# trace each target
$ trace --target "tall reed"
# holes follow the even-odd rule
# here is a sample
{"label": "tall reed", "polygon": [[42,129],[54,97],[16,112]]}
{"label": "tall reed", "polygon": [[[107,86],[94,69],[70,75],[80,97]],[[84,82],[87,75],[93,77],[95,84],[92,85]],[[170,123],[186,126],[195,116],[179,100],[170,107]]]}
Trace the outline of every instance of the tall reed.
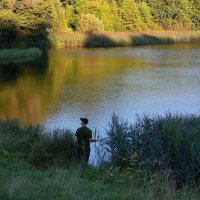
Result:
{"label": "tall reed", "polygon": [[37,167],[45,167],[53,165],[62,165],[62,166],[71,164],[75,158],[75,141],[74,136],[71,131],[67,130],[62,130],[58,129],[51,132],[45,132],[40,125],[34,126],[31,125],[23,127],[16,121],[0,121],[0,146],[2,150],[8,152],[9,155],[12,155],[26,159],[28,162]]}
{"label": "tall reed", "polygon": [[110,155],[109,160],[114,166],[118,166],[122,168],[144,169],[150,172],[163,171],[168,170],[172,172],[176,175],[176,179],[182,184],[194,182],[200,182],[200,116],[196,115],[177,115],[167,114],[163,116],[152,117],[146,116],[142,118],[138,118],[137,122],[133,124],[129,124],[118,116],[113,115],[107,131],[107,139],[104,143],[106,149]]}
{"label": "tall reed", "polygon": [[189,31],[185,32],[171,31],[164,31],[158,32],[155,31],[153,32],[134,33],[128,32],[113,32],[91,33],[83,33],[75,32],[64,34],[57,35],[57,41],[55,45],[59,47],[63,47],[67,48],[74,47],[110,47],[131,46],[144,45],[167,44],[190,42],[200,41],[200,32],[198,31]]}

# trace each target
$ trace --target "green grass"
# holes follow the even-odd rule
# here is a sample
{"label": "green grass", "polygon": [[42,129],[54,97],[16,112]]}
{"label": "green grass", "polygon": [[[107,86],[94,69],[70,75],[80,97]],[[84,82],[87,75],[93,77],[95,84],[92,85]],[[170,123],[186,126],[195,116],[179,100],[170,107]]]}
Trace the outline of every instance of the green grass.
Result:
{"label": "green grass", "polygon": [[40,58],[42,54],[42,51],[38,48],[30,48],[28,49],[10,49],[0,50],[0,64],[8,64],[12,63],[16,64],[19,63],[23,63],[30,62],[36,60]]}
{"label": "green grass", "polygon": [[0,121],[0,150],[7,152],[12,155],[15,155],[24,159],[29,163],[37,167],[42,168],[46,168],[53,165],[60,165],[65,166],[69,165],[74,161],[75,157],[75,142],[74,135],[68,130],[61,130],[57,129],[52,132],[45,132],[40,125],[35,126],[29,125],[30,126],[21,127],[17,121]]}
{"label": "green grass", "polygon": [[76,166],[69,168],[61,168],[55,167],[42,171],[34,168],[21,161],[14,158],[3,158],[1,155],[0,162],[0,200],[36,200],[34,199],[42,200],[59,200],[63,199],[76,200],[124,200],[161,200],[196,200],[200,198],[195,192],[187,188],[176,190],[174,184],[168,181],[155,178],[147,182],[139,181],[137,174],[133,175],[126,173],[117,176],[110,182],[103,181],[96,169],[90,168],[85,168],[81,166]]}
{"label": "green grass", "polygon": [[200,31],[189,31],[185,32],[169,31],[162,31],[158,32],[154,31],[154,32],[133,33],[127,32],[113,32],[91,33],[84,33],[74,32],[63,34],[57,35],[57,40],[54,45],[61,47],[69,48],[72,47],[111,47],[130,46],[145,45],[168,44],[179,43],[200,41]]}

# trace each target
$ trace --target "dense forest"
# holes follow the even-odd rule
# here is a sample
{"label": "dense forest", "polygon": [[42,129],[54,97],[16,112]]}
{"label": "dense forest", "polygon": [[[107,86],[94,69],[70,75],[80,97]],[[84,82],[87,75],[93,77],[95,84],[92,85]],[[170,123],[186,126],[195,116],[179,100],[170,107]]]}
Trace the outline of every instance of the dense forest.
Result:
{"label": "dense forest", "polygon": [[164,30],[200,30],[200,0],[1,0],[0,5],[0,44],[5,48],[10,48],[14,42],[17,47],[19,40],[21,46],[26,45],[28,40],[29,46],[32,46],[38,39],[40,42],[39,46],[43,47],[49,45],[50,41],[56,40],[57,36],[63,34],[74,31],[85,32],[100,32],[104,31],[115,32],[137,32],[153,30],[159,31]]}

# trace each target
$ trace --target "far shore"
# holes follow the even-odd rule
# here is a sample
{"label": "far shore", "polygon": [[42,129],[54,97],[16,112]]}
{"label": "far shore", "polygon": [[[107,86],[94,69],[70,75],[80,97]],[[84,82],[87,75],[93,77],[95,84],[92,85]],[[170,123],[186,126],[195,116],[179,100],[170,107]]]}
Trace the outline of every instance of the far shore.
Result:
{"label": "far shore", "polygon": [[114,47],[137,46],[148,45],[167,44],[182,43],[191,42],[195,42],[200,41],[200,31],[150,31],[148,32],[135,33],[129,32],[103,32],[99,33],[99,32],[84,33],[76,32],[72,32],[60,34],[56,36],[57,40],[53,45],[59,48],[75,48],[84,47],[88,48],[103,47]]}
{"label": "far shore", "polygon": [[[133,33],[129,32],[104,32],[90,33],[70,32],[56,35],[52,41],[51,39],[51,44],[49,48],[53,47],[58,48],[99,48],[120,47],[124,47],[139,46],[150,45],[169,44],[173,44],[193,42],[200,42],[200,31],[152,31],[150,32]],[[6,65],[12,63],[24,63],[31,62],[39,59],[42,55],[42,51],[46,51],[48,47],[44,47],[44,49],[38,48],[36,42],[35,47],[30,47],[28,43],[25,47],[23,41],[23,49],[20,45],[12,47],[12,46],[8,49],[0,49],[0,65]]]}

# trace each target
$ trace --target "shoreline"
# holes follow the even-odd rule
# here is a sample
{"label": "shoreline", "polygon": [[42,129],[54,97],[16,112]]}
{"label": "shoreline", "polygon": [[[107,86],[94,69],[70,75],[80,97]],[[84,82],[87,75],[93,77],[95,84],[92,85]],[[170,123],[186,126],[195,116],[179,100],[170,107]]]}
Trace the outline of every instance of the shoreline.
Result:
{"label": "shoreline", "polygon": [[[19,44],[18,48],[15,46],[8,49],[0,49],[0,64],[3,65],[13,64],[26,63],[31,62],[37,60],[42,56],[42,52],[44,52],[51,48],[63,49],[84,48],[106,48],[129,47],[138,46],[155,45],[174,44],[189,43],[200,42],[200,31],[186,31],[182,32],[172,31],[152,31],[148,32],[135,33],[129,32],[102,32],[90,33],[70,32],[61,34],[56,36],[54,42],[53,40],[48,48],[29,47],[28,43],[22,49]],[[37,44],[34,45],[37,46]]]}
{"label": "shoreline", "polygon": [[149,45],[170,44],[185,43],[192,42],[196,42],[200,41],[200,31],[186,31],[182,32],[178,31],[153,31],[148,32],[135,33],[127,32],[109,32],[83,33],[77,32],[65,33],[58,35],[56,39],[57,41],[52,44],[53,47],[62,48],[101,48],[118,47],[141,46]]}

